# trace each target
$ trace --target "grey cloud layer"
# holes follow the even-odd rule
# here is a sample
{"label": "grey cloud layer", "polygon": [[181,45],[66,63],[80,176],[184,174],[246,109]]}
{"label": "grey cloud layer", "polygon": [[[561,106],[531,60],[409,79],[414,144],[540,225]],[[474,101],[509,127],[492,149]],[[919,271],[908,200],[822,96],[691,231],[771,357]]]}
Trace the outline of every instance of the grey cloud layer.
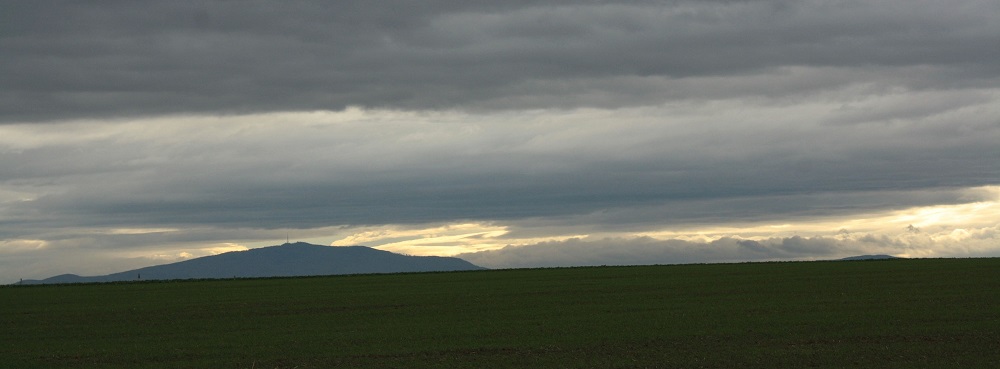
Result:
{"label": "grey cloud layer", "polygon": [[[961,188],[995,184],[1000,176],[1000,163],[995,157],[1000,128],[993,121],[999,114],[993,97],[981,102],[961,99],[926,116],[895,123],[875,112],[876,120],[852,125],[815,123],[853,109],[836,103],[803,110],[801,106],[765,107],[733,103],[711,105],[687,104],[657,108],[497,113],[493,114],[370,112],[279,114],[215,118],[158,118],[164,120],[90,124],[7,126],[0,150],[0,214],[6,222],[0,229],[5,238],[30,236],[39,230],[81,227],[133,227],[308,228],[342,225],[445,222],[459,220],[529,220],[525,223],[575,222],[588,227],[644,228],[670,223],[711,223],[799,216],[825,216],[876,209],[963,202]],[[860,110],[869,104],[862,98]]]}
{"label": "grey cloud layer", "polygon": [[811,79],[844,84],[869,82],[874,74],[886,85],[914,89],[995,86],[998,74],[996,40],[1000,27],[994,20],[1000,6],[994,1],[771,1],[662,1],[603,3],[554,2],[340,2],[312,1],[235,3],[216,1],[126,2],[4,2],[0,30],[0,73],[4,87],[0,94],[0,122],[192,112],[217,113],[336,109],[351,105],[412,109],[625,106],[656,104],[671,100],[754,94],[794,95],[817,88],[800,78],[777,92],[767,84],[739,79],[715,85],[703,79],[730,76],[781,78],[788,67],[805,67]]}

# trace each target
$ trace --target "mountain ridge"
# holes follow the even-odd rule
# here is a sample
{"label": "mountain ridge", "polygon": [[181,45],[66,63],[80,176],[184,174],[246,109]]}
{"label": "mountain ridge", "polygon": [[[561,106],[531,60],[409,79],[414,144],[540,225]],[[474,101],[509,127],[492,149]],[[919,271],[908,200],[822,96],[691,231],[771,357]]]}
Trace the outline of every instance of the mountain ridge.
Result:
{"label": "mountain ridge", "polygon": [[172,263],[141,268],[99,276],[81,276],[73,274],[63,274],[40,280],[23,280],[14,284],[44,284],[110,282],[145,280],[200,279],[283,277],[325,275],[418,272],[474,270],[486,270],[459,258],[449,257],[404,255],[362,246],[352,246],[340,247],[316,245],[302,242],[279,245],[225,253],[186,260]]}
{"label": "mountain ridge", "polygon": [[872,255],[861,255],[853,256],[837,259],[835,260],[844,261],[849,261],[870,260],[883,260],[900,259],[904,258],[883,254],[874,254]]}

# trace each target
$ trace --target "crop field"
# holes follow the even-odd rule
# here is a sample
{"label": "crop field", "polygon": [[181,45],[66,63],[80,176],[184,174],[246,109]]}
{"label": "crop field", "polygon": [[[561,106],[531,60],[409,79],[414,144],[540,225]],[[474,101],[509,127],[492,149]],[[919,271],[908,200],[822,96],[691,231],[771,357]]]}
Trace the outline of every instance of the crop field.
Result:
{"label": "crop field", "polygon": [[908,260],[762,263],[501,270],[492,271],[70,285],[0,287],[0,368],[748,368],[849,368],[1000,368],[1000,259],[916,259]]}

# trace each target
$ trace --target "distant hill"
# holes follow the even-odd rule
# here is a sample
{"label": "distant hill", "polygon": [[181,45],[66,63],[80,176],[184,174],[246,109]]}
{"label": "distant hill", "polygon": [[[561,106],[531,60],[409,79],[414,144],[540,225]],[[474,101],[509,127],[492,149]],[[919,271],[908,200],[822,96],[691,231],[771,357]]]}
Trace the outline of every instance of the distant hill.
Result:
{"label": "distant hill", "polygon": [[838,260],[846,261],[857,260],[874,260],[897,259],[902,259],[902,258],[889,255],[880,254],[876,255],[864,255],[854,256],[843,258]]}
{"label": "distant hill", "polygon": [[169,264],[148,267],[101,276],[81,276],[65,274],[41,280],[23,280],[18,284],[42,284],[184,279],[217,278],[238,278],[383,273],[476,270],[486,269],[457,258],[428,256],[408,256],[361,246],[342,247],[322,246],[299,242],[208,256]]}

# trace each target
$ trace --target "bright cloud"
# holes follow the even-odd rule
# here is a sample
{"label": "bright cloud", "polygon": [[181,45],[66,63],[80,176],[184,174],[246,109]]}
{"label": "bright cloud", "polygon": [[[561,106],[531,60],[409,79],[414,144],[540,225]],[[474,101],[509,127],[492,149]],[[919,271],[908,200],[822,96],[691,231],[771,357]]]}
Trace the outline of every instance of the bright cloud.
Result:
{"label": "bright cloud", "polygon": [[439,226],[407,228],[396,226],[367,227],[353,230],[351,235],[333,242],[331,246],[341,246],[364,245],[394,252],[415,255],[427,255],[452,256],[463,253],[497,249],[511,245],[526,245],[546,241],[561,240],[582,236],[580,235],[563,235],[547,237],[521,238],[503,237],[509,233],[509,227],[492,224],[466,223]]}

